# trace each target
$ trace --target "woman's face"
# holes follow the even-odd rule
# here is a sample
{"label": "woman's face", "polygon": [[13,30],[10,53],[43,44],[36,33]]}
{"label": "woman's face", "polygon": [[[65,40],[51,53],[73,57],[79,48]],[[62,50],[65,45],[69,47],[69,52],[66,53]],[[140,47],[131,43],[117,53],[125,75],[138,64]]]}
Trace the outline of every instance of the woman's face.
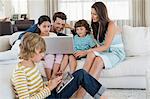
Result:
{"label": "woman's face", "polygon": [[93,22],[98,22],[99,20],[98,14],[97,13],[95,9],[93,7],[91,10],[91,17]]}
{"label": "woman's face", "polygon": [[48,36],[49,34],[49,30],[50,32],[51,25],[49,21],[44,21],[42,24],[38,25],[38,29],[39,28],[41,32],[40,35],[43,36]]}

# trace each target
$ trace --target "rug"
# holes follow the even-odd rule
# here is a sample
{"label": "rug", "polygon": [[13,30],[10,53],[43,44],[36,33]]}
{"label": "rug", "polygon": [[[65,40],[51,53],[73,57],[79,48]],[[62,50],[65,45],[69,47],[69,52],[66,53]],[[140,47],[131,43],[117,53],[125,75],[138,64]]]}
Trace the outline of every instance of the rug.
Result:
{"label": "rug", "polygon": [[[106,89],[108,90],[104,93],[108,96],[108,99],[146,99],[146,90],[142,89]],[[94,99],[88,94],[83,98],[86,99]],[[150,97],[148,98],[149,99],[150,99]]]}

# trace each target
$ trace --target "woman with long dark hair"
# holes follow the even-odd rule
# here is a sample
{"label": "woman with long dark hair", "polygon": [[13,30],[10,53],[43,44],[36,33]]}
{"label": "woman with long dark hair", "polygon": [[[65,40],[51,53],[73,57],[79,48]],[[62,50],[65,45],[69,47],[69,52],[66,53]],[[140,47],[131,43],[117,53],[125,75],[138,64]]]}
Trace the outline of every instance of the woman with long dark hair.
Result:
{"label": "woman with long dark hair", "polygon": [[[96,39],[97,43],[97,47],[86,51],[81,51],[77,53],[76,52],[76,56],[81,57],[87,55],[86,61],[84,65],[84,69],[89,72],[92,76],[98,79],[103,68],[107,69],[112,68],[118,63],[124,60],[125,56],[125,54],[122,41],[121,39],[121,35],[118,33],[119,31],[118,27],[115,24],[108,16],[107,9],[104,3],[102,2],[96,2],[92,5],[91,10],[91,15],[92,21],[91,26],[93,30],[93,34],[95,39]],[[82,97],[80,94],[84,92],[78,91],[79,95],[76,95]]]}

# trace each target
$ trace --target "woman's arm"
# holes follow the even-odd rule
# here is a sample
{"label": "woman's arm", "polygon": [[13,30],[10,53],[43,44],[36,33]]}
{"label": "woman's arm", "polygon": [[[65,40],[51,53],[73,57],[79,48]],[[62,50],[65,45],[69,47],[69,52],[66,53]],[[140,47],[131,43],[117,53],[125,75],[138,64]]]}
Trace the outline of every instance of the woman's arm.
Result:
{"label": "woman's arm", "polygon": [[108,25],[108,28],[105,40],[104,45],[96,47],[97,48],[89,49],[88,52],[92,51],[96,51],[101,52],[107,50],[110,46],[114,37],[118,30],[118,28],[112,20]]}

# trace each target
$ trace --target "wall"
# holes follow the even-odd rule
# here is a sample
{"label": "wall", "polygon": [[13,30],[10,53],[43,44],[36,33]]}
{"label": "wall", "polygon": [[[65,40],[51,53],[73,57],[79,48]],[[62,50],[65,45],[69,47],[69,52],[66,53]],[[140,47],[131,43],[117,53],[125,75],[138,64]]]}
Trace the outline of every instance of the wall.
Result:
{"label": "wall", "polygon": [[44,14],[45,14],[45,0],[28,0],[28,14],[30,19],[34,19],[35,21],[36,23],[39,17],[40,16]]}

